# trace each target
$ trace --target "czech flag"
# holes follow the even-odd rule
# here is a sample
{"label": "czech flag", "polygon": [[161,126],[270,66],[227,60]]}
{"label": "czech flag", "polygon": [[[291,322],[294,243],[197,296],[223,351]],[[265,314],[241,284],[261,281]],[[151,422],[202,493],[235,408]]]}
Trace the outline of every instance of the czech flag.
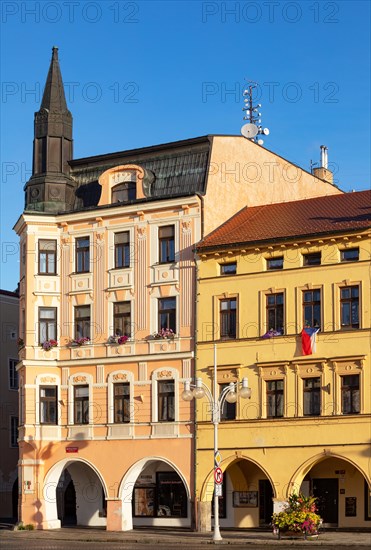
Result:
{"label": "czech flag", "polygon": [[316,350],[316,335],[319,331],[321,329],[317,328],[304,328],[302,331],[301,335],[302,339],[302,355],[309,355],[313,354]]}

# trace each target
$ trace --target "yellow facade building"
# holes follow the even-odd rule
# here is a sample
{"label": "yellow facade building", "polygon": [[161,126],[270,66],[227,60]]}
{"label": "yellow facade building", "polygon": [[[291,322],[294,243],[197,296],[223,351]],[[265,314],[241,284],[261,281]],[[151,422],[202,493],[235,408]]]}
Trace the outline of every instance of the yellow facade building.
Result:
{"label": "yellow facade building", "polygon": [[[238,399],[236,404],[225,403],[220,413],[219,436],[220,466],[224,473],[223,496],[220,500],[220,527],[256,527],[269,525],[273,511],[279,511],[292,491],[313,494],[318,498],[319,511],[325,525],[343,528],[365,528],[371,526],[370,473],[371,380],[370,345],[370,197],[369,191],[264,206],[247,207],[209,235],[198,245],[198,278],[196,375],[212,389],[215,343],[218,392],[230,383],[247,377],[252,393],[250,400]],[[207,403],[202,399],[197,401],[196,424],[196,494],[199,527],[204,530],[210,529],[211,503],[213,492],[213,428]],[[314,334],[316,349],[310,338]]]}
{"label": "yellow facade building", "polygon": [[20,335],[23,340],[18,368],[20,392],[19,439],[20,520],[44,529],[71,524],[105,527],[111,530],[126,530],[138,525],[191,527],[194,498],[194,428],[193,407],[179,398],[184,382],[194,377],[195,267],[193,250],[196,243],[247,204],[252,205],[341,193],[332,183],[310,174],[241,136],[208,136],[81,159],[72,159],[72,116],[66,104],[56,47],[52,58],[40,110],[35,115],[33,173],[25,188],[27,206],[14,227],[20,239]]}

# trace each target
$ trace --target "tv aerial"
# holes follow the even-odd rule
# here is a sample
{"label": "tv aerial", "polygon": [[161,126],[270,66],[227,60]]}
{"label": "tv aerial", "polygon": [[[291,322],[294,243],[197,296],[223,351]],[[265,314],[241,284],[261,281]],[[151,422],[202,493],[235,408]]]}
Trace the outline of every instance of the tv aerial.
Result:
{"label": "tv aerial", "polygon": [[268,128],[263,128],[261,125],[261,112],[258,110],[263,106],[259,104],[254,105],[253,94],[258,85],[256,82],[248,81],[248,85],[243,92],[244,102],[244,106],[242,109],[245,114],[243,118],[247,123],[242,126],[241,133],[244,137],[253,141],[262,146],[264,142],[259,136],[262,135],[268,136],[270,132]]}

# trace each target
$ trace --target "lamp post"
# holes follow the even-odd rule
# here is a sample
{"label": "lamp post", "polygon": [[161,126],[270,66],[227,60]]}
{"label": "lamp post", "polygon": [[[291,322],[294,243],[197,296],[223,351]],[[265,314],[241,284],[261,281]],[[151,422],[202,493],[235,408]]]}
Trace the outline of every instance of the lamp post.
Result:
{"label": "lamp post", "polygon": [[[213,469],[215,474],[216,467],[218,467],[217,457],[219,453],[218,446],[218,428],[224,403],[236,403],[239,394],[239,397],[246,399],[251,397],[251,388],[248,387],[248,381],[246,377],[240,382],[231,382],[228,387],[224,388],[219,396],[217,392],[217,355],[216,344],[214,344],[214,361],[213,394],[201,378],[196,378],[195,384],[191,384],[189,380],[184,382],[184,390],[181,397],[185,401],[190,401],[195,398],[196,399],[207,398],[212,408],[212,416],[211,420],[214,426],[214,450]],[[219,499],[217,487],[221,484],[217,482],[216,476],[214,474],[214,519],[213,542],[222,541],[219,524]],[[239,389],[238,395],[236,390]]]}

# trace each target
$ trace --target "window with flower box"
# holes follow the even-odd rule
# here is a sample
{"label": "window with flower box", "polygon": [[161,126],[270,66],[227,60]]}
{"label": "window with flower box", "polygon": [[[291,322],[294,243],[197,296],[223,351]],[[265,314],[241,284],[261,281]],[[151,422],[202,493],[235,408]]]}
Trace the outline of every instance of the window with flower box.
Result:
{"label": "window with flower box", "polygon": [[114,337],[123,336],[131,337],[131,301],[126,301],[124,302],[117,302],[113,304],[114,312],[113,311],[114,323]]}
{"label": "window with flower box", "polygon": [[171,329],[176,334],[176,297],[171,297],[169,298],[164,298],[158,299],[158,333],[162,333],[162,330]]}
{"label": "window with flower box", "polygon": [[57,339],[57,308],[49,308],[39,307],[39,344],[42,345],[45,341]]}
{"label": "window with flower box", "polygon": [[91,336],[90,331],[91,318],[90,317],[90,305],[85,306],[76,306],[74,309],[75,317],[74,322],[75,320],[75,341],[82,338],[86,338],[90,339]]}

